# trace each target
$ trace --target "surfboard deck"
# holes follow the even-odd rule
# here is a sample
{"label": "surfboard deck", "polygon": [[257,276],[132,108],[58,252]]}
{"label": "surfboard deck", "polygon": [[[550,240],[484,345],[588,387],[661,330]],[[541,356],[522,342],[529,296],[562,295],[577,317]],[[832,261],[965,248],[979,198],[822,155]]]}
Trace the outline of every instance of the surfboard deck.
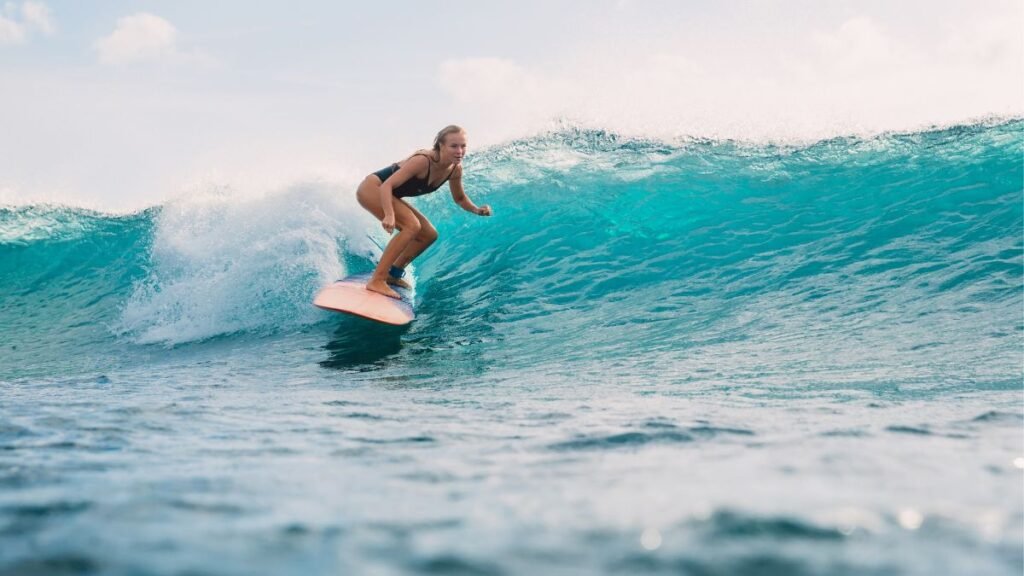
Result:
{"label": "surfboard deck", "polygon": [[364,287],[372,274],[367,273],[347,277],[323,288],[315,296],[313,304],[322,309],[350,314],[375,321],[398,326],[410,323],[415,317],[412,306],[411,296],[407,290],[392,286],[402,297],[401,301],[368,290]]}

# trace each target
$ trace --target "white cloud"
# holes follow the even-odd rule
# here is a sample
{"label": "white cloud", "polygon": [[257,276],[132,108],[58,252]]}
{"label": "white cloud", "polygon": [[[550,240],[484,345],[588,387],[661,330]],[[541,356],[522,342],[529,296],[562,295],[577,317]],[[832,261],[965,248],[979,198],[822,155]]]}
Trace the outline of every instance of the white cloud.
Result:
{"label": "white cloud", "polygon": [[98,40],[95,44],[101,64],[124,64],[162,59],[172,57],[177,53],[176,42],[177,30],[171,23],[164,19],[148,13],[139,13],[119,19],[115,30],[109,35]]}
{"label": "white cloud", "polygon": [[812,35],[812,39],[826,59],[845,69],[853,69],[881,64],[892,57],[897,48],[885,33],[871,20],[865,17],[856,17],[845,22],[836,30],[828,32],[817,32]]}
{"label": "white cloud", "polygon": [[46,5],[40,2],[31,1],[27,1],[22,4],[22,15],[26,25],[41,32],[46,35],[53,35],[55,28],[51,16],[51,11]]}
{"label": "white cloud", "polygon": [[533,71],[509,59],[495,58],[449,59],[441,63],[439,70],[439,82],[458,104],[467,110],[485,110],[497,120],[491,127],[497,133],[506,133],[508,137],[519,131],[522,125],[538,118],[546,118],[562,115],[567,97],[566,90],[570,87],[561,85],[557,78],[551,78],[542,71]]}
{"label": "white cloud", "polygon": [[0,44],[18,44],[26,42],[32,33],[37,32],[47,35],[53,35],[55,28],[51,16],[51,11],[44,3],[32,1],[25,1],[19,6],[12,2],[8,2],[4,7],[3,13],[0,17]]}
{"label": "white cloud", "polygon": [[575,51],[535,64],[496,58],[473,58],[444,61],[438,71],[439,86],[448,93],[464,124],[493,135],[520,135],[548,128],[556,117],[629,134],[670,137],[688,135],[759,140],[809,140],[845,133],[869,134],[889,130],[914,130],[926,125],[962,122],[989,115],[1016,116],[1024,112],[1021,96],[1024,44],[1017,28],[982,16],[957,22],[952,33],[943,36],[911,34],[890,23],[859,15],[835,21],[831,27],[809,27],[784,42],[769,36],[770,45],[731,36],[724,30],[717,51],[680,37],[620,44],[610,48],[601,44],[581,45]]}
{"label": "white cloud", "polygon": [[456,100],[463,103],[495,100],[506,98],[524,103],[535,96],[541,81],[537,76],[512,60],[496,58],[469,58],[443,61],[440,67],[441,82],[449,89]]}
{"label": "white cloud", "polygon": [[14,44],[24,42],[26,37],[26,33],[23,25],[16,21],[0,16],[0,43],[7,44]]}
{"label": "white cloud", "polygon": [[115,29],[111,34],[96,41],[94,45],[101,63],[107,65],[120,65],[158,62],[191,65],[206,68],[216,66],[217,62],[212,58],[197,50],[183,50],[179,45],[177,28],[165,19],[149,13],[139,13],[120,18]]}

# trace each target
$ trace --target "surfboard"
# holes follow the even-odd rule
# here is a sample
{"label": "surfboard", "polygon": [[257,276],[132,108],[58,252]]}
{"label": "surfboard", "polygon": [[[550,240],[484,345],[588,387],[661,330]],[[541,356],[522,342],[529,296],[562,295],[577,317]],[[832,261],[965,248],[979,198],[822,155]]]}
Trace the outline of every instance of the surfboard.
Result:
{"label": "surfboard", "polygon": [[411,296],[407,290],[392,286],[403,298],[399,300],[368,290],[364,287],[372,274],[367,273],[347,277],[323,288],[315,296],[313,304],[322,309],[350,314],[375,321],[398,326],[410,323],[415,317],[412,306]]}

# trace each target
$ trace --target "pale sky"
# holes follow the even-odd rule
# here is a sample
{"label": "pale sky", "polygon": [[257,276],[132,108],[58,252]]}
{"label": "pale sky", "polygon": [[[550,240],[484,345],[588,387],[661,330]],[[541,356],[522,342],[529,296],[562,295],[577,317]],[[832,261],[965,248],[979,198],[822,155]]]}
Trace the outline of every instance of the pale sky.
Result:
{"label": "pale sky", "polygon": [[434,132],[451,122],[464,125],[477,149],[539,132],[561,122],[651,138],[702,137],[803,141],[843,134],[866,134],[1024,114],[1024,3],[1017,1],[735,1],[583,0],[450,3],[377,2],[353,4],[324,1],[135,1],[13,0],[0,9],[0,203],[55,202],[112,209],[150,206],[202,184],[264,189],[312,178],[347,184],[431,142]]}

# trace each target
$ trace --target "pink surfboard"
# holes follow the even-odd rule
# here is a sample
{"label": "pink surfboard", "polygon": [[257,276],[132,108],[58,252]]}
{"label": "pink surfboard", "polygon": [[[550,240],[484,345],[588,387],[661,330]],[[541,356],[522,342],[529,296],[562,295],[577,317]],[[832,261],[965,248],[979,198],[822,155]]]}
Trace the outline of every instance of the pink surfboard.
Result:
{"label": "pink surfboard", "polygon": [[366,289],[365,285],[369,278],[370,274],[361,274],[343,279],[321,289],[315,297],[313,304],[318,307],[327,310],[341,312],[392,325],[406,325],[415,318],[408,292],[402,289],[396,289],[402,296],[401,301]]}

